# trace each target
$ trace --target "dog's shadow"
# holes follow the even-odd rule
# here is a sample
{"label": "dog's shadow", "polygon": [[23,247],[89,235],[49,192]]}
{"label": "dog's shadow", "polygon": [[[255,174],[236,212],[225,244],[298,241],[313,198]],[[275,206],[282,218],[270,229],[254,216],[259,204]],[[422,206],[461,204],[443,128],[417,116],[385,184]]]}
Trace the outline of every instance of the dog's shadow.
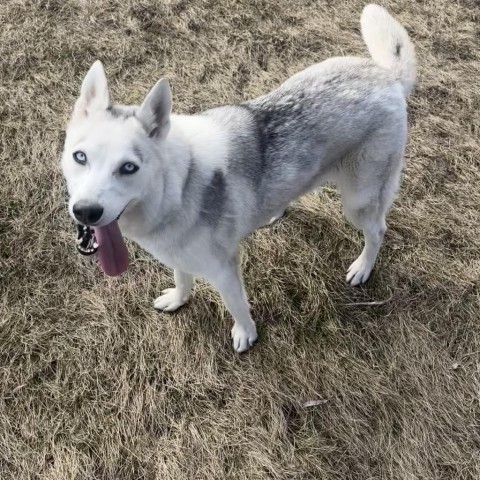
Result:
{"label": "dog's shadow", "polygon": [[381,279],[382,253],[370,279],[361,287],[352,287],[346,284],[345,277],[348,267],[361,253],[363,246],[363,234],[348,223],[343,215],[340,201],[336,191],[321,194],[323,202],[311,197],[296,202],[290,206],[282,217],[272,224],[256,231],[243,243],[242,256],[242,269],[254,316],[261,322],[278,321],[295,325],[305,321],[316,329],[333,318],[353,320],[352,310],[357,306],[362,308],[376,302],[375,315],[381,315],[385,310],[380,303],[392,295]]}

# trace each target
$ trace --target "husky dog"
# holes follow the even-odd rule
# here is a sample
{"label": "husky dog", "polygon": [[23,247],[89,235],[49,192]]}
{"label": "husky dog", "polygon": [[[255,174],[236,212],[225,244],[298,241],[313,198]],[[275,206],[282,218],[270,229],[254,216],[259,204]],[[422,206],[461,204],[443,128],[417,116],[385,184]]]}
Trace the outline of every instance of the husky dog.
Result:
{"label": "husky dog", "polygon": [[125,270],[128,260],[123,237],[131,239],[164,264],[174,269],[175,287],[165,290],[154,302],[155,309],[174,312],[188,300],[195,276],[206,277],[219,292],[234,321],[231,333],[235,351],[246,351],[257,339],[256,327],[251,317],[237,258],[239,243],[249,233],[281,216],[290,202],[327,182],[333,182],[340,190],[346,217],[365,234],[365,248],[348,269],[346,279],[352,286],[366,282],[371,272],[386,230],[385,218],[398,188],[407,136],[406,98],[414,85],[416,66],[414,48],[404,28],[381,7],[368,4],[361,17],[362,35],[372,58],[341,57],[332,58],[296,74],[272,92],[241,104],[217,107],[194,115],[176,115],[171,113],[172,98],[168,82],[162,79],[150,91],[140,106],[114,105],[110,103],[106,77],[101,62],[95,62],[85,77],[68,126],[61,166],[68,184],[70,214],[83,229],[94,229],[99,260],[106,274],[115,275]]}

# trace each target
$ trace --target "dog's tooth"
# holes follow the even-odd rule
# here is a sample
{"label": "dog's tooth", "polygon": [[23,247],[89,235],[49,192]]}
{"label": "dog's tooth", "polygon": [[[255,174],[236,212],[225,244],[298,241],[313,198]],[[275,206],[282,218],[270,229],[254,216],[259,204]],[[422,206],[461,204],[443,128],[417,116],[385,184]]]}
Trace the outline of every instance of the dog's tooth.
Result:
{"label": "dog's tooth", "polygon": [[98,246],[99,246],[97,242],[94,242],[93,244],[93,248],[98,248]]}

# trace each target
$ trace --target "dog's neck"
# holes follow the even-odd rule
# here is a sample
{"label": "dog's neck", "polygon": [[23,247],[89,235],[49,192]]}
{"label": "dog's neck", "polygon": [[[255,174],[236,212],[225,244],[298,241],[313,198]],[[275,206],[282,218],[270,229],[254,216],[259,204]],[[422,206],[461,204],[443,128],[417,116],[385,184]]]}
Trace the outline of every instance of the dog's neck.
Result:
{"label": "dog's neck", "polygon": [[[147,189],[148,193],[138,202],[126,210],[119,222],[123,233],[134,241],[138,241],[140,236],[151,235],[153,230],[162,238],[162,232],[169,229],[170,236],[174,230],[180,232],[187,228],[193,220],[193,207],[187,203],[185,188],[201,188],[202,178],[208,178],[213,170],[224,166],[226,151],[224,134],[218,125],[212,123],[211,119],[202,115],[172,115],[170,130],[165,141],[161,143],[163,162],[159,163],[157,174],[152,176],[151,183]],[[187,180],[191,173],[192,163],[196,167],[198,185],[188,186]]]}

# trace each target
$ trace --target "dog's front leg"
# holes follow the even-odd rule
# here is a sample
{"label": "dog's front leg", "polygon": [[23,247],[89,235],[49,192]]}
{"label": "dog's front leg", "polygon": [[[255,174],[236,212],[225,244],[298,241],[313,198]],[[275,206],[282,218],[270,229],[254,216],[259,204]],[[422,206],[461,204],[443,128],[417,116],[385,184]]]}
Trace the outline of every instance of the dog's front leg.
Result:
{"label": "dog's front leg", "polygon": [[214,287],[218,290],[226,307],[234,319],[234,325],[231,331],[233,343],[233,348],[239,353],[248,350],[253,344],[257,338],[256,326],[250,315],[249,306],[245,290],[243,284],[240,270],[235,259],[232,260],[222,265],[222,269],[208,277]]}
{"label": "dog's front leg", "polygon": [[157,309],[170,312],[177,309],[188,301],[193,284],[194,283],[193,276],[175,268],[174,272],[175,288],[169,288],[162,291],[162,295],[157,298],[154,302],[154,307]]}

